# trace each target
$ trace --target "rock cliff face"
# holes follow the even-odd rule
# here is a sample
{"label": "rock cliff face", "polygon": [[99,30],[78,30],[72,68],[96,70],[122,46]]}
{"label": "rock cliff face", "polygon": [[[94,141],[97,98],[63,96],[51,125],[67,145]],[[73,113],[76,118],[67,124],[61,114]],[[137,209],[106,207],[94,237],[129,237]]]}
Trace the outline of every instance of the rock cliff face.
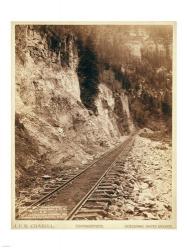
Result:
{"label": "rock cliff face", "polygon": [[34,178],[35,174],[44,173],[49,169],[67,166],[76,166],[93,158],[92,156],[102,152],[119,141],[120,136],[127,134],[134,129],[134,127],[129,110],[128,97],[120,82],[115,79],[114,73],[111,69],[105,70],[99,76],[98,94],[95,99],[95,104],[97,108],[97,114],[95,114],[84,106],[80,97],[80,83],[77,71],[79,59],[76,42],[76,38],[72,35],[65,35],[60,39],[53,31],[41,32],[34,26],[16,26],[16,112],[15,116],[16,168],[17,180],[20,185],[30,185],[30,181]]}

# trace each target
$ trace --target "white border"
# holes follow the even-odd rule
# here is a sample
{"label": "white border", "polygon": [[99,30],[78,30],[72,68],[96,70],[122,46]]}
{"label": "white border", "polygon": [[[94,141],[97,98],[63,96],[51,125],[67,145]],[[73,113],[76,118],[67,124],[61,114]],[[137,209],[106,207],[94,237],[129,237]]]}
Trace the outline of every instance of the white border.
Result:
{"label": "white border", "polygon": [[[28,229],[33,228],[37,229],[44,228],[66,228],[64,229],[70,228],[75,229],[86,228],[94,228],[113,229],[117,228],[120,229],[129,228],[133,229],[135,228],[148,229],[152,228],[157,229],[167,229],[176,228],[176,157],[175,153],[176,149],[175,144],[176,144],[175,121],[176,113],[175,106],[175,96],[176,78],[175,76],[176,72],[175,68],[176,64],[176,22],[114,22],[67,22],[47,22],[49,21],[41,22],[35,22],[13,22],[12,25],[12,85],[12,203],[12,228],[17,229]],[[173,55],[172,59],[173,63],[173,105],[172,109],[173,113],[172,126],[173,131],[172,140],[172,214],[171,219],[167,220],[157,220],[159,221],[151,220],[106,220],[82,221],[75,220],[77,221],[55,220],[46,220],[42,221],[32,220],[16,220],[15,217],[15,142],[14,138],[15,134],[14,132],[15,128],[14,126],[15,106],[15,54],[15,26],[19,24],[36,24],[34,25],[45,24],[58,25],[71,24],[78,25],[76,24],[85,25],[102,25],[106,23],[112,25],[146,25],[144,26],[152,25],[163,25],[161,26],[170,25],[173,30],[173,40],[172,47]]]}
{"label": "white border", "polygon": [[[29,1],[21,0],[15,1],[7,0],[0,3],[0,80],[1,87],[0,94],[0,116],[1,120],[0,125],[0,205],[0,247],[9,246],[13,249],[67,249],[99,249],[119,249],[123,248],[128,249],[186,249],[187,215],[187,201],[186,197],[187,183],[186,178],[187,174],[186,157],[186,146],[185,148],[187,123],[186,114],[187,100],[186,96],[187,90],[187,84],[185,83],[186,69],[187,42],[186,11],[185,1],[165,1],[161,0],[153,1],[148,0],[110,1],[104,0],[86,1],[62,1],[64,0],[42,1],[35,0]],[[104,20],[135,21],[140,20],[144,21],[151,20],[158,21],[173,20],[177,21],[177,30],[178,34],[177,45],[177,139],[178,155],[177,159],[178,207],[178,225],[177,230],[163,231],[148,230],[144,231],[134,230],[112,230],[108,231],[98,230],[75,230],[48,230],[34,231],[30,230],[26,231],[22,230],[16,231],[11,230],[10,213],[11,161],[10,156],[11,140],[10,136],[11,132],[10,121],[11,114],[10,105],[11,101],[10,90],[11,83],[10,36],[11,20],[50,20],[54,21],[85,20]]]}

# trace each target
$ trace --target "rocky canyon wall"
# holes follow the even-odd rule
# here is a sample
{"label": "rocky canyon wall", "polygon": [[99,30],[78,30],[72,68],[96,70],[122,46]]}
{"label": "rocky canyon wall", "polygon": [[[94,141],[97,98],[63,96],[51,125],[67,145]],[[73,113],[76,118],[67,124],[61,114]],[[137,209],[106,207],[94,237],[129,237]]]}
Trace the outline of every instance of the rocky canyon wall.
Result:
{"label": "rocky canyon wall", "polygon": [[67,166],[75,166],[91,160],[95,154],[105,151],[119,140],[120,136],[130,133],[134,128],[133,122],[129,110],[128,97],[126,92],[122,87],[122,83],[115,79],[114,72],[110,69],[101,72],[99,78],[98,93],[95,99],[95,104],[97,108],[97,115],[84,106],[80,97],[80,82],[77,71],[80,60],[77,49],[76,38],[74,35],[70,34],[60,37],[52,31],[40,31],[36,26],[23,26],[16,26],[16,38],[15,79],[16,83],[15,90],[16,101],[15,126],[16,162],[16,167],[17,181],[22,180],[24,172],[24,178],[33,174],[44,173],[46,168],[51,168]]}

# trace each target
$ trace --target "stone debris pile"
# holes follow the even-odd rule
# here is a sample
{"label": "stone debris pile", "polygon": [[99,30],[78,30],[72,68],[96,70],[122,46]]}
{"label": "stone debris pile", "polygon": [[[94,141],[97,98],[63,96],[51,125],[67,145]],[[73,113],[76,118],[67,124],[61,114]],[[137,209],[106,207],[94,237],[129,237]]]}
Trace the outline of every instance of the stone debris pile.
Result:
{"label": "stone debris pile", "polygon": [[172,206],[172,177],[171,148],[168,144],[158,141],[153,141],[148,138],[144,138],[137,135],[133,147],[127,158],[123,157],[117,162],[119,177],[119,181],[115,182],[117,197],[112,200],[111,204],[108,208],[108,218],[113,219],[139,219],[158,220],[162,219],[165,220],[171,218]]}

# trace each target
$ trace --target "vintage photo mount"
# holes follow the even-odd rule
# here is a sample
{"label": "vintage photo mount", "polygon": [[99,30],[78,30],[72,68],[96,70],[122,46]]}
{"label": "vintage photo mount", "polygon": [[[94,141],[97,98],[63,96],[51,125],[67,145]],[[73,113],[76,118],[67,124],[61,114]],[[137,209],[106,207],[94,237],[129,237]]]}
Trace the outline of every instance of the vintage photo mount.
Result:
{"label": "vintage photo mount", "polygon": [[[11,119],[12,123],[12,159],[11,174],[12,172],[11,181],[11,227],[14,229],[62,229],[60,228],[69,229],[131,229],[135,228],[142,229],[174,229],[177,227],[176,220],[176,199],[176,191],[177,187],[176,182],[176,27],[177,25],[175,21],[162,21],[164,22],[156,21],[149,21],[145,22],[139,21],[130,22],[126,21],[122,22],[113,22],[109,21],[103,22],[48,22],[36,22],[28,21],[30,22],[19,21],[21,22],[15,21],[17,22],[12,22],[12,44],[11,42],[12,50],[11,49],[12,57],[12,66],[11,70],[12,76],[12,115]],[[171,25],[173,29],[172,59],[172,216],[170,220],[21,220],[16,219],[15,208],[15,97],[15,78],[16,74],[15,69],[15,25],[146,25]]]}

